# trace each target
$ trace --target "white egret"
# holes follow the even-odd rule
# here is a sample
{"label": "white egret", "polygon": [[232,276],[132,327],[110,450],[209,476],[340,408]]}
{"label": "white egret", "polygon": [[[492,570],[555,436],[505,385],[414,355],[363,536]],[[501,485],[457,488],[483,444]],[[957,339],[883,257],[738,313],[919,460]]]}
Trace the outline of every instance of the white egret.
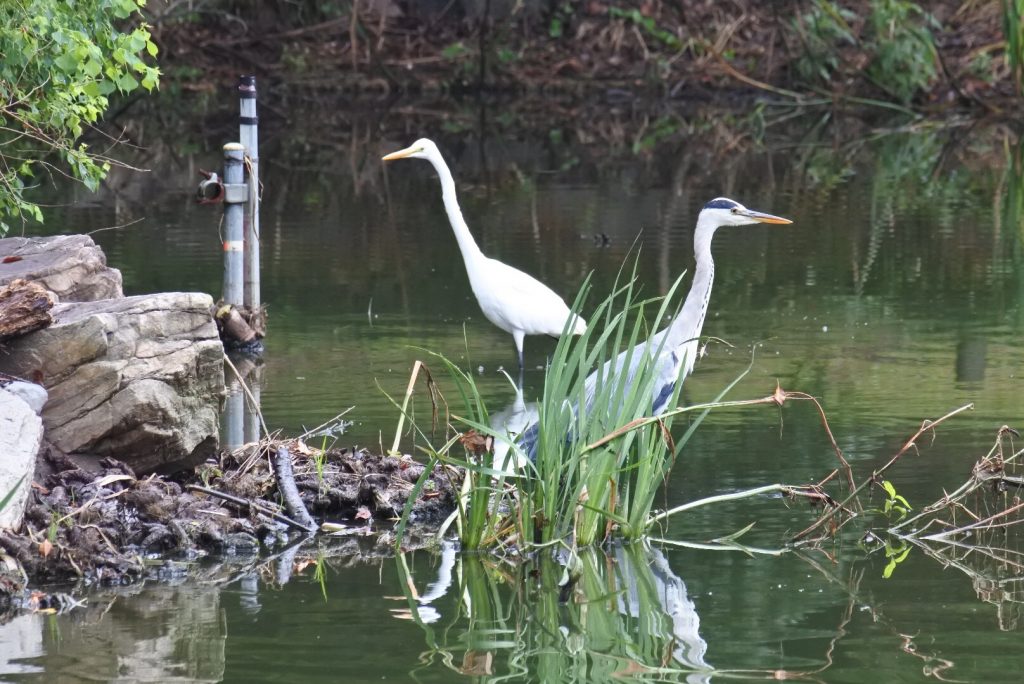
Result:
{"label": "white egret", "polygon": [[[717,229],[727,226],[738,226],[758,223],[779,224],[791,224],[792,220],[751,210],[728,198],[719,197],[705,204],[698,216],[694,239],[696,266],[691,286],[682,308],[669,325],[630,350],[626,350],[589,375],[586,381],[585,395],[588,406],[592,401],[599,378],[611,379],[625,372],[627,386],[632,384],[643,354],[658,354],[654,367],[657,377],[653,387],[651,410],[653,416],[664,412],[678,382],[691,373],[697,355],[699,339],[708,308],[714,277],[714,263],[711,251],[712,239]],[[538,424],[534,423],[521,434],[520,447],[533,459],[537,440]],[[629,367],[624,369],[626,358],[630,359]]]}
{"label": "white egret", "polygon": [[[571,313],[563,299],[541,282],[529,275],[498,260],[486,257],[475,242],[463,217],[457,200],[454,179],[435,143],[423,137],[406,148],[384,156],[383,161],[411,158],[428,160],[440,177],[443,202],[465,264],[471,287],[485,317],[496,326],[513,336],[521,371],[524,367],[523,344],[525,335],[539,335],[560,336]],[[582,334],[586,329],[586,321],[577,315],[568,329],[573,334]]]}

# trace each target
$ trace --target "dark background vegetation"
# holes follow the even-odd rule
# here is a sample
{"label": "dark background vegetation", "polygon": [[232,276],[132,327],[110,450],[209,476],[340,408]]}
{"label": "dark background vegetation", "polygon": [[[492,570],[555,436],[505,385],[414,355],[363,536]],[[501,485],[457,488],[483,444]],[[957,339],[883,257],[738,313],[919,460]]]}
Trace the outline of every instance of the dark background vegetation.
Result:
{"label": "dark background vegetation", "polygon": [[243,0],[149,2],[149,19],[163,51],[161,60],[166,76],[184,88],[207,88],[245,69],[275,85],[346,93],[352,97],[385,97],[392,94],[480,93],[538,97],[560,101],[588,96],[610,99],[723,97],[753,91],[800,101],[821,99],[884,102],[930,112],[965,106],[999,109],[1020,95],[1020,3],[1016,0],[942,0],[922,4],[903,0],[779,0],[770,2],[690,0],[680,2],[571,0],[428,0],[420,2],[385,0],[247,2]]}

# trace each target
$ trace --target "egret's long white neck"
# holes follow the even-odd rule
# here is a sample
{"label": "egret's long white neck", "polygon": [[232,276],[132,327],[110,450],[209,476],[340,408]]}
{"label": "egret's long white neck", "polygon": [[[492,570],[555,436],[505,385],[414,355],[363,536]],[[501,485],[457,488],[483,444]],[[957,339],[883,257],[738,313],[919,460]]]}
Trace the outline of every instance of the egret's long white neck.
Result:
{"label": "egret's long white neck", "polygon": [[668,329],[664,350],[674,349],[683,344],[700,336],[710,299],[714,276],[714,264],[711,251],[711,245],[714,232],[719,226],[712,216],[703,213],[698,219],[694,240],[696,266],[690,290],[679,314]]}
{"label": "egret's long white neck", "polygon": [[442,188],[442,195],[444,206],[464,260],[468,264],[473,260],[482,257],[482,253],[472,236],[463,216],[457,199],[454,179],[444,159],[438,154],[432,154],[428,158],[439,175]]}

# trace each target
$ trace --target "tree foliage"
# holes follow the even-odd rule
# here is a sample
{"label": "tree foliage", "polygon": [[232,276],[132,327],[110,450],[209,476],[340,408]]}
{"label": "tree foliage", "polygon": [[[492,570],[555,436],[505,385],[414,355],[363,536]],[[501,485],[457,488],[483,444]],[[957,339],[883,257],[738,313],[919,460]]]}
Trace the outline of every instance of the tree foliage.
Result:
{"label": "tree foliage", "polygon": [[110,169],[111,159],[90,150],[80,139],[85,129],[95,123],[108,108],[110,95],[130,92],[140,87],[151,90],[158,85],[159,70],[150,62],[158,52],[140,12],[146,0],[3,0],[0,4],[0,237],[7,232],[10,219],[43,221],[41,208],[24,196],[43,168],[68,173],[94,191]]}

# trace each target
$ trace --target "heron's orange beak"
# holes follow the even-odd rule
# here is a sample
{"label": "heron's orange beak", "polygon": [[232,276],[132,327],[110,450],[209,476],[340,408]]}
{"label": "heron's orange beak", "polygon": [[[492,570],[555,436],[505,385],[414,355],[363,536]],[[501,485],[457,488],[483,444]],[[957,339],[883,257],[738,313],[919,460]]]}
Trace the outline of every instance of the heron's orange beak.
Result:
{"label": "heron's orange beak", "polygon": [[744,210],[739,213],[761,223],[776,224],[791,224],[792,220],[786,218],[751,210]]}

